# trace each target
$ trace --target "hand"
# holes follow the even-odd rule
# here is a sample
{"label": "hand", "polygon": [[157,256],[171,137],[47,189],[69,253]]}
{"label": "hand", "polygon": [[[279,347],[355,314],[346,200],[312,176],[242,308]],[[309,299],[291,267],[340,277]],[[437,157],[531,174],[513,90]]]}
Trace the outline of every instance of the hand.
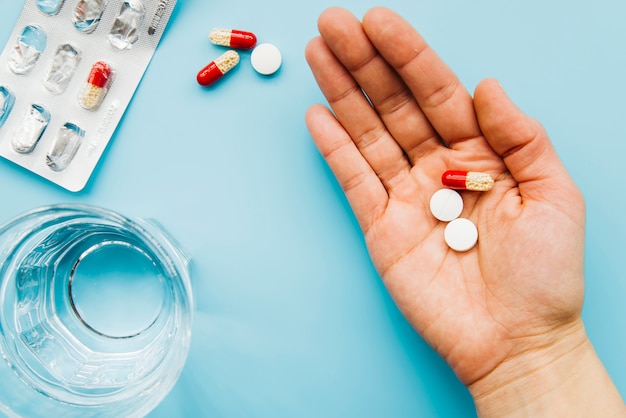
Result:
{"label": "hand", "polygon": [[[371,258],[392,297],[412,325],[447,362],[470,389],[481,412],[481,398],[492,399],[498,385],[518,384],[536,371],[572,363],[593,352],[582,325],[584,236],[585,218],[583,197],[565,170],[541,125],[521,112],[508,98],[496,80],[485,80],[477,86],[473,99],[449,68],[405,20],[386,8],[371,9],[360,22],[345,10],[334,8],[325,11],[317,21],[321,36],[310,41],[305,54],[314,75],[333,112],[321,105],[313,105],[306,114],[307,126],[317,146],[338,179],[362,228]],[[431,215],[428,204],[433,193],[441,187],[441,174],[448,169],[487,172],[496,179],[494,188],[487,192],[462,192],[465,207],[462,216],[471,219],[480,231],[477,247],[462,253],[449,249],[443,239],[444,224]]]}

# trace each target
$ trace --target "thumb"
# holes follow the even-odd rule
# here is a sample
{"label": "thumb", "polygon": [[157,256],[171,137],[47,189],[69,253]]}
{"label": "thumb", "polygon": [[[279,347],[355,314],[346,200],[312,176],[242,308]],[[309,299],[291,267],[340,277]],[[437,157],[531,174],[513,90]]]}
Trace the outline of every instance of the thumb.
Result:
{"label": "thumb", "polygon": [[[474,106],[477,117],[482,133],[494,151],[501,156],[510,174],[518,184],[520,193],[523,198],[535,199],[544,201],[558,197],[568,198],[568,193],[577,192],[577,189],[560,160],[545,130],[539,122],[523,113],[509,98],[496,80],[492,79],[485,79],[475,89]],[[563,196],[555,196],[555,193],[563,193]]]}

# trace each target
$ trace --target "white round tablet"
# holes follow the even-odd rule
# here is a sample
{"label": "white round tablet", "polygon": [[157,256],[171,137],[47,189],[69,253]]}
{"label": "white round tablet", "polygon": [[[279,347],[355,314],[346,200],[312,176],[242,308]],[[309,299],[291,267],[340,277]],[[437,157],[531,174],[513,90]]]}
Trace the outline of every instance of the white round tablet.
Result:
{"label": "white round tablet", "polygon": [[430,204],[430,209],[434,217],[442,221],[447,222],[457,218],[461,213],[463,209],[463,200],[459,193],[451,189],[444,188],[439,190],[431,197]]}
{"label": "white round tablet", "polygon": [[282,63],[282,57],[278,48],[272,44],[264,43],[255,47],[251,54],[251,63],[254,69],[259,73],[263,75],[270,75],[276,72],[280,67]]}
{"label": "white round tablet", "polygon": [[462,252],[470,250],[476,244],[478,237],[478,232],[476,227],[473,222],[465,218],[457,218],[450,222],[446,227],[444,233],[444,238],[448,246],[452,249],[456,251]]}

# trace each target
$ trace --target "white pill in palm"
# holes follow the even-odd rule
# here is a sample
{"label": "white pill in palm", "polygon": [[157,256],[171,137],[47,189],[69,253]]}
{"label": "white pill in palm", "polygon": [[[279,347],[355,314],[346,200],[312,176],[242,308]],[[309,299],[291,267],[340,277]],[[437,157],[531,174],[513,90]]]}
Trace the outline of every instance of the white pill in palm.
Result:
{"label": "white pill in palm", "polygon": [[446,227],[444,233],[444,239],[450,248],[456,251],[462,252],[470,250],[476,244],[478,237],[478,232],[476,227],[473,222],[465,218],[458,218],[451,221]]}
{"label": "white pill in palm", "polygon": [[459,193],[451,189],[444,188],[439,190],[431,197],[430,204],[430,209],[434,217],[442,221],[447,222],[457,218],[461,213],[463,209],[463,200]]}
{"label": "white pill in palm", "polygon": [[254,48],[251,55],[251,63],[254,69],[259,73],[263,75],[270,75],[278,71],[282,63],[282,56],[279,49],[272,44],[264,43]]}

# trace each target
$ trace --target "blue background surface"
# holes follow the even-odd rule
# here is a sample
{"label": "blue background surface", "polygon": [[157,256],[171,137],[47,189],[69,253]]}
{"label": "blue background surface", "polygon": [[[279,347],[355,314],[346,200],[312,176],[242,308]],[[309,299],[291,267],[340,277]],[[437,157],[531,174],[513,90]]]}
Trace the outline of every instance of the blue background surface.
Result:
{"label": "blue background surface", "polygon": [[[374,1],[230,1],[179,0],[169,27],[128,110],[86,190],[74,195],[5,160],[0,161],[0,223],[30,208],[53,203],[72,202],[100,205],[133,217],[156,218],[192,253],[196,312],[192,346],[187,366],[174,389],[151,417],[465,417],[475,415],[470,396],[446,365],[407,324],[386,292],[370,262],[356,222],[334,178],[311,142],[302,118],[309,104],[324,101],[303,58],[304,45],[316,32],[316,18],[322,10],[331,5],[342,5],[361,17]],[[625,213],[626,199],[622,186],[626,148],[626,57],[626,3],[620,0],[503,2],[499,0],[395,0],[382,3],[404,14],[458,74],[471,92],[482,77],[498,77],[512,97],[526,112],[543,121],[561,157],[587,198],[586,296],[584,315],[591,339],[622,394],[626,396],[626,314]],[[206,35],[213,26],[253,30],[262,42],[272,42],[282,50],[284,62],[281,71],[270,79],[254,73],[247,52],[240,65],[211,89],[197,86],[194,74],[223,51],[209,42]],[[23,2],[11,0],[0,5],[0,43],[6,43]]]}

